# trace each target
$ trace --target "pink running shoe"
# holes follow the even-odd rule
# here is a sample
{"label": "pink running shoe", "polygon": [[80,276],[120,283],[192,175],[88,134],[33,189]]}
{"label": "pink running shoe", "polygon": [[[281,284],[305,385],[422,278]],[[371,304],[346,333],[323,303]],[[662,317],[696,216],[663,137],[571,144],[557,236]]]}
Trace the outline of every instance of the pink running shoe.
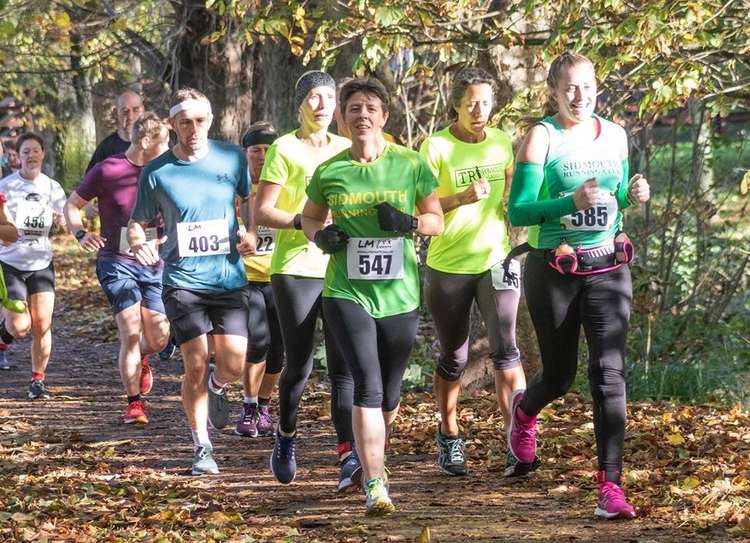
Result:
{"label": "pink running shoe", "polygon": [[599,484],[599,495],[595,515],[598,517],[608,519],[632,519],[636,517],[635,511],[632,505],[628,502],[622,489],[618,484],[610,481],[606,481],[604,471],[597,472],[597,477]]}
{"label": "pink running shoe", "polygon": [[529,422],[522,422],[519,418],[518,409],[524,395],[525,390],[519,390],[514,392],[511,400],[511,409],[510,426],[507,433],[508,444],[509,448],[515,457],[521,462],[527,464],[532,464],[536,457],[536,417],[530,418]]}
{"label": "pink running shoe", "polygon": [[153,376],[152,371],[149,364],[147,356],[143,356],[141,362],[140,389],[140,393],[144,395],[148,394],[152,390],[153,382]]}

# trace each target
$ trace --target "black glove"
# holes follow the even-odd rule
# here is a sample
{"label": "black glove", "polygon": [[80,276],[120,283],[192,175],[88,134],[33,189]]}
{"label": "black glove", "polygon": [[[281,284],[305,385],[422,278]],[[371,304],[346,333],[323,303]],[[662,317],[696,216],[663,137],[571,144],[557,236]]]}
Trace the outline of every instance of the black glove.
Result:
{"label": "black glove", "polygon": [[345,248],[349,239],[349,235],[336,224],[330,224],[325,228],[316,232],[314,238],[315,244],[321,249],[323,253],[332,254]]}
{"label": "black glove", "polygon": [[406,213],[402,212],[385,201],[374,206],[377,210],[379,227],[384,231],[407,233],[411,232],[417,229],[418,223],[417,218]]}

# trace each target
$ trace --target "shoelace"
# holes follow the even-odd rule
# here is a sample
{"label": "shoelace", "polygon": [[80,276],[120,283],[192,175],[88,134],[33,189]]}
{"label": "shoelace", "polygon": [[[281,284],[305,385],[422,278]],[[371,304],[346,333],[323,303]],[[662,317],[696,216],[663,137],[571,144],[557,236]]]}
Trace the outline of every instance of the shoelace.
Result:
{"label": "shoelace", "polygon": [[295,453],[295,440],[292,438],[286,438],[282,436],[278,436],[277,439],[280,439],[279,444],[277,458],[289,458],[294,457]]}
{"label": "shoelace", "polygon": [[623,491],[620,486],[615,483],[610,481],[606,481],[601,485],[600,490],[603,501],[607,505],[617,501],[621,502],[620,505],[626,504],[627,502]]}
{"label": "shoelace", "polygon": [[241,422],[248,423],[252,422],[256,415],[257,415],[257,411],[249,407],[245,407],[243,414],[243,421]]}
{"label": "shoelace", "polygon": [[198,456],[200,460],[203,460],[210,456],[210,452],[208,448],[206,447],[200,447],[197,452],[197,456]]}
{"label": "shoelace", "polygon": [[366,491],[368,496],[372,499],[380,498],[387,496],[387,492],[384,478],[376,477],[371,479],[366,482]]}
{"label": "shoelace", "polygon": [[450,460],[452,464],[460,464],[465,461],[464,446],[464,441],[460,439],[451,440],[450,447]]}

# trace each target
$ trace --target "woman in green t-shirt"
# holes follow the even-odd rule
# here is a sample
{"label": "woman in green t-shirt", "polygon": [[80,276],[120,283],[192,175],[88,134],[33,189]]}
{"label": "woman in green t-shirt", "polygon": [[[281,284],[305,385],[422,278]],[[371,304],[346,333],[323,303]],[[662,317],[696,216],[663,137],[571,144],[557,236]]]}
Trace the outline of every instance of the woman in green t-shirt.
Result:
{"label": "woman in green t-shirt", "polygon": [[[433,319],[442,351],[434,375],[434,391],[441,419],[436,432],[439,468],[448,475],[464,475],[468,473],[464,451],[464,439],[458,426],[457,413],[460,380],[468,361],[472,305],[476,302],[487,328],[490,357],[493,363],[497,398],[508,428],[510,399],[514,391],[525,389],[526,383],[516,342],[516,318],[520,293],[520,265],[514,259],[507,270],[503,268],[503,260],[510,249],[504,211],[513,170],[513,152],[510,138],[501,130],[487,126],[493,110],[496,82],[486,71],[475,67],[462,69],[455,77],[449,101],[456,120],[424,141],[420,151],[439,180],[438,194],[445,214],[445,232],[431,240],[427,258],[425,297]],[[521,476],[539,465],[538,458],[529,464],[519,463],[509,450],[506,459],[505,476]]]}
{"label": "woman in green t-shirt", "polygon": [[[352,80],[342,88],[340,100],[345,122],[351,133],[352,143],[350,150],[341,152],[318,167],[307,189],[308,199],[303,211],[303,226],[306,236],[331,257],[327,266],[323,296],[323,311],[330,330],[352,373],[355,388],[352,420],[357,450],[362,466],[367,512],[374,515],[388,514],[395,509],[388,495],[384,470],[384,452],[387,428],[395,419],[399,407],[401,382],[417,332],[419,296],[419,278],[412,234],[439,235],[443,228],[443,215],[435,190],[437,183],[429,168],[417,153],[384,140],[382,130],[388,117],[389,97],[381,82],[372,78]],[[334,224],[324,226],[329,210]]]}
{"label": "woman in green t-shirt", "polygon": [[509,202],[509,218],[515,226],[538,226],[537,234],[529,237],[530,252],[525,263],[524,284],[525,296],[539,343],[543,368],[540,379],[513,397],[508,444],[519,461],[532,461],[536,448],[536,417],[545,406],[567,392],[576,377],[580,328],[584,329],[589,352],[588,372],[593,403],[593,418],[598,457],[599,496],[594,515],[604,518],[635,518],[635,512],[620,486],[626,418],[624,363],[632,290],[630,271],[627,263],[633,258],[632,245],[620,231],[623,208],[649,200],[649,185],[639,173],[628,180],[628,146],[625,131],[619,126],[596,115],[597,83],[593,63],[581,54],[565,52],[552,63],[546,82],[556,111],[531,128],[520,150]]}

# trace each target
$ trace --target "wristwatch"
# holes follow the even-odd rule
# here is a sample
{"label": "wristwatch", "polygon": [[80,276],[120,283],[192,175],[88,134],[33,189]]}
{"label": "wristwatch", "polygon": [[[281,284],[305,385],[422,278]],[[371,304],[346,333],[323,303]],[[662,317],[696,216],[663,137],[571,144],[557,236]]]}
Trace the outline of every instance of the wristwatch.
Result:
{"label": "wristwatch", "polygon": [[418,229],[418,219],[416,216],[412,216],[411,219],[411,229],[415,231]]}
{"label": "wristwatch", "polygon": [[293,225],[295,230],[301,230],[302,228],[302,218],[301,214],[295,214],[293,221]]}
{"label": "wristwatch", "polygon": [[74,235],[75,239],[80,242],[87,234],[87,231],[83,229],[79,229],[81,230],[76,231]]}

